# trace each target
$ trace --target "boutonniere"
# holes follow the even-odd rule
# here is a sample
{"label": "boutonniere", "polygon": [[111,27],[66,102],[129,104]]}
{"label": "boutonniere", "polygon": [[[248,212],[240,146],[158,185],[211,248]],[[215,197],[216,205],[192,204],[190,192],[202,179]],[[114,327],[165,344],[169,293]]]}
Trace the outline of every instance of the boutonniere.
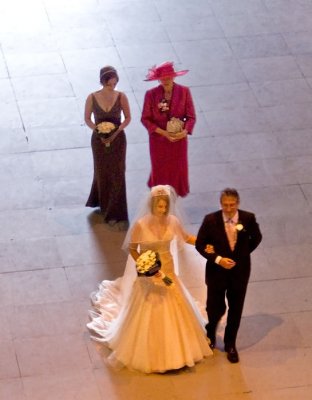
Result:
{"label": "boutonniere", "polygon": [[242,231],[244,228],[244,227],[241,223],[237,223],[235,227],[238,232]]}

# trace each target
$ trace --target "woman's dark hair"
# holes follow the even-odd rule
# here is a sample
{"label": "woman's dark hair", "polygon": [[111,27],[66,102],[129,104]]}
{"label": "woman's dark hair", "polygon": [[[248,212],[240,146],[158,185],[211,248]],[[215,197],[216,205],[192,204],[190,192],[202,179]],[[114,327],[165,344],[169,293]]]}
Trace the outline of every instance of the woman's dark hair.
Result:
{"label": "woman's dark hair", "polygon": [[105,85],[110,79],[115,78],[117,79],[117,83],[119,81],[119,77],[117,72],[115,68],[111,66],[106,66],[100,69],[100,83],[103,85]]}

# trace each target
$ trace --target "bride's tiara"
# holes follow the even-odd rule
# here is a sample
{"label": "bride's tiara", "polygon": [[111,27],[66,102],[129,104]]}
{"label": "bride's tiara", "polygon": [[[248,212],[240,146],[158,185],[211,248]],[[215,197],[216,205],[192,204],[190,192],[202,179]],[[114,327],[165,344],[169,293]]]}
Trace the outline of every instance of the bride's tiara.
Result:
{"label": "bride's tiara", "polygon": [[152,197],[166,195],[166,196],[170,196],[170,192],[171,187],[168,185],[158,185],[151,188],[151,195]]}

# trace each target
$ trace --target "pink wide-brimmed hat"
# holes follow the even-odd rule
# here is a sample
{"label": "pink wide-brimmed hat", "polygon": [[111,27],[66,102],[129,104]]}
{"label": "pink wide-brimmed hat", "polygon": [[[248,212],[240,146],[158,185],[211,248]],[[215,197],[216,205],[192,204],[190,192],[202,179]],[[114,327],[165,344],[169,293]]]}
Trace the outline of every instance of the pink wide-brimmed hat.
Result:
{"label": "pink wide-brimmed hat", "polygon": [[156,65],[149,69],[145,81],[159,80],[159,79],[167,77],[172,77],[181,76],[187,73],[190,70],[186,70],[176,71],[174,69],[173,62],[168,62],[168,61],[156,66]]}

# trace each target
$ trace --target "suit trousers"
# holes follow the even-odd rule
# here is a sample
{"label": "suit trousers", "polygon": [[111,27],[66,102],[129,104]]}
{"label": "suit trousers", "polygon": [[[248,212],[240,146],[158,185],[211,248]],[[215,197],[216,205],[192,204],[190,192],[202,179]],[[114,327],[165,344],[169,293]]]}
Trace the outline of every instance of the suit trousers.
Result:
{"label": "suit trousers", "polygon": [[235,345],[237,334],[240,324],[250,272],[250,268],[242,271],[238,265],[231,270],[227,270],[219,266],[215,265],[207,267],[206,275],[206,282],[208,290],[207,297],[207,304],[206,308],[208,317],[208,323],[206,327],[208,338],[215,339],[217,326],[220,320],[225,313],[228,305],[228,310],[227,319],[224,337],[224,344],[236,346]]}

